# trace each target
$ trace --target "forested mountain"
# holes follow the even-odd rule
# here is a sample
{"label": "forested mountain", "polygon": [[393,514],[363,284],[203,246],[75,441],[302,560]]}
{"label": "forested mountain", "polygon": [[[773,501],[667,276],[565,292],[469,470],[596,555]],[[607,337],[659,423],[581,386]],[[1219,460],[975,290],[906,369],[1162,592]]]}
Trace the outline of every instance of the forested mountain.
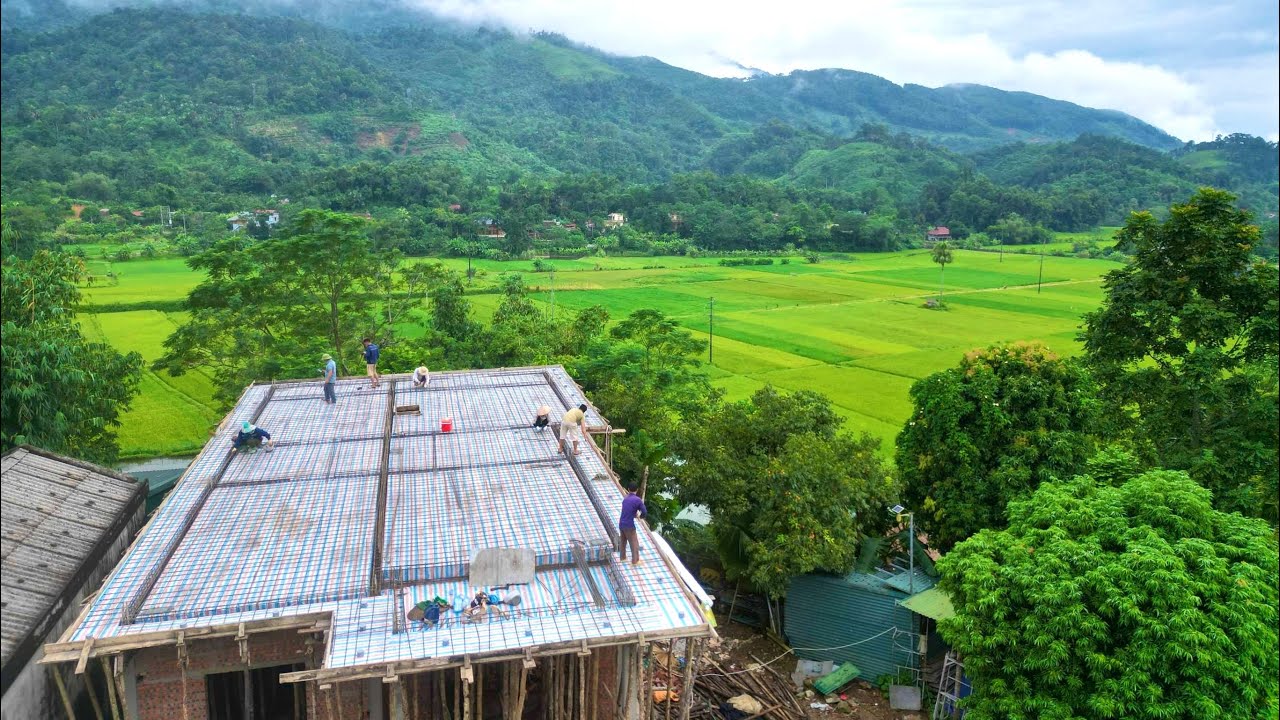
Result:
{"label": "forested mountain", "polygon": [[[508,226],[540,222],[540,213],[586,220],[617,208],[652,216],[643,230],[681,235],[705,246],[769,247],[799,238],[833,243],[832,225],[880,227],[861,247],[894,246],[882,230],[915,238],[918,225],[947,223],[978,232],[1013,211],[1031,223],[1064,230],[1118,222],[1133,208],[1162,206],[1199,184],[1212,183],[1241,194],[1246,204],[1260,211],[1276,210],[1276,145],[1247,135],[1188,146],[1129,116],[981,86],[903,87],[863,72],[824,70],[738,80],[710,78],[647,58],[614,57],[553,35],[519,36],[500,30],[462,27],[408,12],[397,0],[353,4],[267,4],[248,8],[237,0],[204,3],[215,12],[186,11],[170,4],[91,14],[81,4],[6,3],[3,43],[3,155],[0,162],[5,202],[66,207],[74,201],[226,212],[261,205],[273,194],[310,205],[374,212],[402,208],[442,236],[457,236],[463,225],[429,216],[452,203],[465,206],[469,222],[495,217]],[[662,212],[636,204],[636,197],[666,198],[674,188],[701,188],[699,197],[661,200]],[[553,187],[595,188],[555,197]],[[698,226],[717,237],[713,242],[691,234]],[[750,179],[722,182],[700,172]],[[766,204],[744,208],[747,196]]]}

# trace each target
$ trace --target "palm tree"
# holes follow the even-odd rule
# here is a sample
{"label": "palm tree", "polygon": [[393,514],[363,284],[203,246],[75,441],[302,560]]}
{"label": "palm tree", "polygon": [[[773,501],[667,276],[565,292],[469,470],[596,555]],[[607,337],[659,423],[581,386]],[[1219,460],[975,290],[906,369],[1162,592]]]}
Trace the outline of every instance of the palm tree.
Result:
{"label": "palm tree", "polygon": [[949,243],[945,241],[941,241],[934,245],[932,252],[932,261],[940,265],[940,280],[939,303],[941,303],[943,294],[943,283],[945,272],[945,266],[953,261],[953,253]]}

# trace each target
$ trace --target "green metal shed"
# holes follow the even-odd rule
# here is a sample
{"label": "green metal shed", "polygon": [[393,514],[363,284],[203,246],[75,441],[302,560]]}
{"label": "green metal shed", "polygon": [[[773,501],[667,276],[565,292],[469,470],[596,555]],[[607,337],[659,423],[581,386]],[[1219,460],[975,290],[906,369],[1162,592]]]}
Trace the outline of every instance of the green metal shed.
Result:
{"label": "green metal shed", "polygon": [[900,668],[916,667],[918,663],[917,644],[919,638],[915,615],[899,603],[912,595],[908,589],[919,593],[932,587],[935,581],[918,568],[912,578],[904,571],[893,574],[853,572],[845,576],[812,574],[795,578],[789,586],[784,617],[784,630],[798,657],[813,660],[832,660],[841,663],[852,662],[861,670],[859,678],[874,683],[882,676],[896,676]]}

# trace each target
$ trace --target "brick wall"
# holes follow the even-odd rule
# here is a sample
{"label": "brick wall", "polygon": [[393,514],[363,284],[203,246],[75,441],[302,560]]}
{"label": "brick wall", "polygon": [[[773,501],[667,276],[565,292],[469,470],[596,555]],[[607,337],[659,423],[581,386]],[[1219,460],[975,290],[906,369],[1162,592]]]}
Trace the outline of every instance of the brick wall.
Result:
{"label": "brick wall", "polygon": [[[189,662],[186,672],[184,713],[184,685],[176,647],[172,646],[140,650],[135,656],[138,720],[207,720],[206,675],[247,669],[240,656],[238,643],[231,637],[209,640],[194,640],[187,643]],[[315,667],[323,656],[323,644],[314,644],[314,657],[309,656],[306,636],[288,630],[271,633],[255,634],[249,636],[249,669],[288,664]],[[363,683],[353,682],[333,686],[341,692],[343,718],[364,718],[367,705]],[[313,682],[306,687],[308,718],[326,718],[328,710],[328,691],[321,692]]]}

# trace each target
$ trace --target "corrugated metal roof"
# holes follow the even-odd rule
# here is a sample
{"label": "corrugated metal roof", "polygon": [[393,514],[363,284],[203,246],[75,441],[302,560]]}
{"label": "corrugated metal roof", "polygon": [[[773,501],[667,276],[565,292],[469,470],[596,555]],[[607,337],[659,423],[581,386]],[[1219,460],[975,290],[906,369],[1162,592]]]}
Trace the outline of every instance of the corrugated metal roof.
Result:
{"label": "corrugated metal roof", "polygon": [[785,616],[785,631],[798,656],[806,659],[852,662],[861,669],[860,677],[873,682],[882,675],[895,675],[899,666],[906,666],[912,658],[907,650],[914,641],[914,636],[902,637],[903,633],[913,633],[914,620],[911,612],[899,604],[907,595],[887,586],[884,578],[872,574],[855,572],[845,576],[807,575],[794,579],[789,587]]}
{"label": "corrugated metal roof", "polygon": [[884,584],[896,590],[906,594],[917,593],[935,586],[935,580],[927,575],[923,570],[917,568],[913,571],[902,571],[892,577],[883,579]]}
{"label": "corrugated metal roof", "polygon": [[939,588],[934,587],[916,594],[901,602],[902,606],[907,608],[916,613],[935,620],[940,620],[953,617],[955,613],[949,596]]}
{"label": "corrugated metal roof", "polygon": [[4,598],[0,624],[0,655],[5,665],[6,691],[13,661],[20,667],[30,656],[31,638],[42,642],[51,622],[57,619],[60,601],[66,603],[79,588],[90,569],[102,564],[105,553],[140,507],[146,486],[121,473],[23,445],[6,454],[0,464],[3,480],[0,487],[3,527],[0,579]]}

